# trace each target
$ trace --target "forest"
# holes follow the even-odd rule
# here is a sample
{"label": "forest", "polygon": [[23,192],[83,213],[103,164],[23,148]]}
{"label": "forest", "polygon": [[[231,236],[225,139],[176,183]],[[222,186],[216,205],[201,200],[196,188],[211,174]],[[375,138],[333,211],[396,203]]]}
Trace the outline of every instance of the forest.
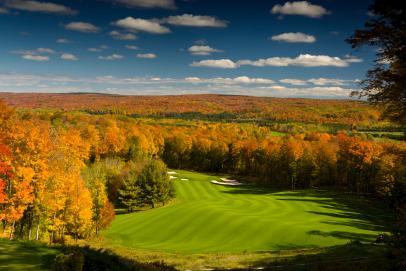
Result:
{"label": "forest", "polygon": [[[393,140],[379,140],[357,133],[350,129],[331,133],[312,131],[301,133],[296,132],[276,133],[268,127],[247,123],[231,123],[173,119],[161,120],[146,118],[138,118],[121,114],[90,114],[86,111],[72,111],[49,109],[29,110],[11,107],[1,102],[0,121],[1,148],[0,210],[2,237],[44,240],[51,243],[87,238],[97,235],[100,230],[106,228],[115,216],[114,208],[124,208],[130,212],[137,208],[152,208],[166,204],[175,196],[172,181],[167,174],[168,168],[183,169],[243,176],[251,182],[266,186],[293,189],[329,187],[347,192],[390,200],[396,205],[394,197],[402,188],[400,184],[406,174],[406,142]],[[315,106],[326,101],[315,101]]]}

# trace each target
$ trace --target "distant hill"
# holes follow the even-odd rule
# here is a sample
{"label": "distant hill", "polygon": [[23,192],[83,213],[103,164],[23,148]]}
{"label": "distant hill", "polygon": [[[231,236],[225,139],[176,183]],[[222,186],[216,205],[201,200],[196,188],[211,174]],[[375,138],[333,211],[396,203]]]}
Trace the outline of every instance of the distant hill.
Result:
{"label": "distant hill", "polygon": [[0,93],[0,98],[10,105],[19,108],[31,108],[77,110],[98,114],[116,113],[129,115],[198,118],[204,116],[213,116],[217,118],[252,119],[262,119],[274,121],[292,121],[321,122],[355,124],[366,121],[371,122],[378,121],[381,113],[366,102],[349,100],[326,100],[295,98],[278,98],[243,96],[214,95],[210,94],[194,95],[154,96],[134,96],[79,93],[70,94],[24,93]]}

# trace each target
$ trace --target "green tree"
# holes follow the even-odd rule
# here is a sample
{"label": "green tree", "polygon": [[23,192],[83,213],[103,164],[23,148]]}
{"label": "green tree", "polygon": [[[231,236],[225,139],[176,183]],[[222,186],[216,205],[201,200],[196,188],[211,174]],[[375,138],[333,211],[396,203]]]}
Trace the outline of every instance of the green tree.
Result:
{"label": "green tree", "polygon": [[346,40],[351,44],[353,48],[357,48],[366,45],[377,47],[377,58],[374,68],[368,71],[367,75],[367,79],[362,82],[363,90],[357,94],[361,96],[367,96],[369,100],[376,104],[383,106],[385,115],[395,121],[406,124],[406,22],[405,5],[403,1],[395,0],[377,0],[369,7],[369,13],[374,16],[365,23],[365,28],[356,30],[353,36]]}
{"label": "green tree", "polygon": [[173,196],[173,192],[172,183],[168,177],[166,165],[162,161],[153,159],[148,163],[144,167],[138,177],[137,183],[140,189],[139,195],[138,199],[140,204],[150,205],[153,209],[158,202],[163,204],[169,200]]}
{"label": "green tree", "polygon": [[140,204],[140,194],[141,190],[138,183],[138,174],[139,173],[134,170],[130,170],[127,175],[123,182],[123,188],[118,190],[119,198],[120,202],[125,206],[127,207],[128,211],[129,212],[133,212],[135,208],[139,206]]}

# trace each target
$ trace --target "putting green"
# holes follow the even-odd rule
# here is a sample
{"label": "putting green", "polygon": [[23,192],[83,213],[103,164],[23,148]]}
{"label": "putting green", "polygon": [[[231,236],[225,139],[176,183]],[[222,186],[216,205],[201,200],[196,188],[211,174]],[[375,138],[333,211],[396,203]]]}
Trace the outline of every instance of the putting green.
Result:
{"label": "putting green", "polygon": [[211,184],[209,180],[219,180],[218,177],[199,173],[184,171],[177,171],[175,182],[177,201],[169,206],[131,214],[119,215],[112,224],[104,233],[107,242],[117,245],[142,249],[189,253],[208,252],[232,252],[273,250],[329,246],[347,243],[350,239],[365,242],[374,241],[378,233],[387,231],[386,223],[391,224],[391,216],[387,210],[359,197],[327,191],[305,190],[280,192],[252,185],[229,187]]}

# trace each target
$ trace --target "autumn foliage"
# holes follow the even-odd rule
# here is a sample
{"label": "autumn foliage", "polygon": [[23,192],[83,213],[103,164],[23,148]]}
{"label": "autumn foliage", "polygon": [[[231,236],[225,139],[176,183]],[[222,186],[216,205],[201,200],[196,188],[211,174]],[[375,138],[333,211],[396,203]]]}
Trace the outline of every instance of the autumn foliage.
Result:
{"label": "autumn foliage", "polygon": [[[352,135],[350,131],[331,134],[319,132],[290,133],[283,136],[272,132],[269,127],[246,123],[236,123],[138,118],[117,114],[89,114],[85,112],[50,110],[12,110],[0,103],[0,218],[4,237],[12,238],[16,235],[29,239],[45,239],[51,242],[63,241],[67,238],[85,238],[96,234],[114,219],[114,205],[132,210],[138,207],[153,207],[157,204],[165,204],[173,194],[166,172],[166,167],[160,160],[170,167],[203,171],[227,173],[240,176],[264,185],[293,189],[330,186],[344,191],[390,198],[405,175],[406,143],[386,141],[379,142]],[[96,99],[94,105],[100,106],[101,100]],[[61,106],[65,106],[71,97],[67,95],[67,99]]]}

